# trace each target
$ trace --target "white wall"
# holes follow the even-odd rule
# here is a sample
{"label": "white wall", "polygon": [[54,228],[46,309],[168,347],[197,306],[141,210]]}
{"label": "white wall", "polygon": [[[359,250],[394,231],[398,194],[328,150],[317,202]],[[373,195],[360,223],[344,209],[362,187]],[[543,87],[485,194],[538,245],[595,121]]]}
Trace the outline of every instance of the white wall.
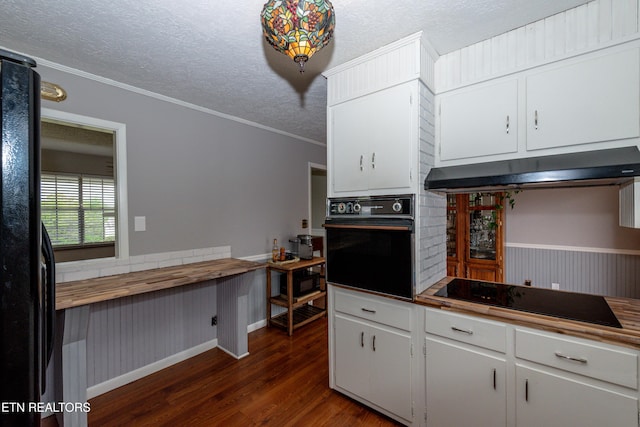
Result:
{"label": "white wall", "polygon": [[[308,163],[326,164],[326,147],[321,144],[314,144],[286,135],[218,116],[211,113],[115,86],[60,67],[50,67],[40,64],[36,69],[44,80],[58,83],[68,92],[68,98],[60,104],[43,100],[42,107],[126,124],[130,254],[138,255],[231,245],[233,256],[250,256],[269,252],[273,238],[285,241],[299,233],[300,220],[308,216]],[[146,216],[147,232],[133,232],[133,216]]]}
{"label": "white wall", "polygon": [[640,230],[626,228],[618,226],[618,188],[613,186],[577,188],[525,190],[515,196],[516,204],[514,209],[506,208],[506,244],[521,244],[567,246],[581,248],[593,248],[640,251]]}

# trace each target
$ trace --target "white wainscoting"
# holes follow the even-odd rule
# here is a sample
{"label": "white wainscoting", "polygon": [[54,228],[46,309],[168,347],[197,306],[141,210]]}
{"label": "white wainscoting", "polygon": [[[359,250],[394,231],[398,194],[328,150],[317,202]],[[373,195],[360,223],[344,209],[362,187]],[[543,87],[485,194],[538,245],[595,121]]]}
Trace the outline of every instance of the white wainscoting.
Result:
{"label": "white wainscoting", "polygon": [[639,38],[639,0],[596,0],[583,5],[557,14],[442,56],[435,63],[435,85],[437,93],[486,80],[610,46]]}
{"label": "white wainscoting", "polygon": [[523,284],[526,279],[532,280],[532,286],[551,288],[551,283],[560,283],[560,290],[619,297],[640,298],[640,254],[627,251],[599,251],[595,248],[573,248],[515,245],[507,244],[505,250],[505,283]]}

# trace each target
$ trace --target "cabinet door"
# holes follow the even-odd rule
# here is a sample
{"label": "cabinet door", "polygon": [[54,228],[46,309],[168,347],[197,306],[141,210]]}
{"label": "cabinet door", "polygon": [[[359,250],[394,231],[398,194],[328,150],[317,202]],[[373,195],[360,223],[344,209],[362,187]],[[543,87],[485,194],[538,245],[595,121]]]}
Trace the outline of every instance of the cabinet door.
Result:
{"label": "cabinet door", "polygon": [[370,371],[371,381],[371,388],[370,401],[375,404],[407,420],[412,420],[411,365],[411,340],[409,336],[397,332],[371,327],[371,367]]}
{"label": "cabinet door", "polygon": [[360,191],[372,189],[398,189],[407,188],[411,186],[413,139],[417,132],[417,113],[413,113],[413,102],[417,102],[417,94],[413,94],[415,85],[408,83],[387,89],[334,106],[330,108],[332,164],[331,170],[333,181],[333,190],[337,192]]}
{"label": "cabinet door", "polygon": [[440,158],[442,161],[518,152],[517,132],[517,80],[509,80],[503,82],[471,89],[466,89],[442,96],[440,102]]}
{"label": "cabinet door", "polygon": [[412,95],[412,85],[404,84],[370,95],[368,101],[368,110],[370,114],[368,120],[369,132],[369,154],[368,159],[370,168],[369,189],[394,189],[411,187],[412,159],[412,136],[417,133],[418,124],[412,112],[412,102],[417,102],[417,95]]}
{"label": "cabinet door", "polygon": [[361,322],[343,317],[339,315],[335,315],[334,325],[335,335],[335,345],[334,349],[335,355],[335,385],[363,398],[368,398],[370,387],[370,379],[369,360],[371,349],[368,344],[370,340],[369,335],[369,326]]}
{"label": "cabinet door", "polygon": [[443,341],[426,337],[426,398],[427,426],[432,427],[466,426],[489,427],[506,426],[506,363],[504,359],[491,356]]}
{"label": "cabinet door", "polygon": [[516,427],[563,427],[572,426],[591,427],[614,426],[638,426],[638,399],[547,372],[522,366],[516,364]]}
{"label": "cabinet door", "polygon": [[640,133],[640,125],[638,119],[640,115],[640,54],[638,49],[630,50],[595,58],[530,76],[526,78],[527,150],[533,150],[638,137]]}
{"label": "cabinet door", "polygon": [[369,155],[367,151],[368,141],[367,133],[370,125],[367,119],[366,97],[340,104],[331,108],[330,112],[332,124],[332,137],[330,142],[332,149],[331,168],[333,191],[338,192],[368,190],[368,181]]}

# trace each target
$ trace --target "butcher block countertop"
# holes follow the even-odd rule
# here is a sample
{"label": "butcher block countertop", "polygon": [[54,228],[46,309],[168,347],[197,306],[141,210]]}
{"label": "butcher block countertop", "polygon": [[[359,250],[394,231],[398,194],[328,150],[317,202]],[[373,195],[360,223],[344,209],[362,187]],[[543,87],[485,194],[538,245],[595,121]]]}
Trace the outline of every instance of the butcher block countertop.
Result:
{"label": "butcher block countertop", "polygon": [[109,276],[69,282],[60,283],[56,285],[56,311],[94,303],[196,283],[244,273],[264,268],[267,264],[231,258],[225,258],[216,260],[194,263]]}
{"label": "butcher block countertop", "polygon": [[454,277],[446,277],[435,284],[416,297],[416,303],[455,312],[475,315],[496,320],[568,335],[621,345],[640,349],[640,300],[627,298],[604,297],[623,328],[608,327],[600,325],[519,311],[511,309],[436,296],[435,293],[448,284]]}

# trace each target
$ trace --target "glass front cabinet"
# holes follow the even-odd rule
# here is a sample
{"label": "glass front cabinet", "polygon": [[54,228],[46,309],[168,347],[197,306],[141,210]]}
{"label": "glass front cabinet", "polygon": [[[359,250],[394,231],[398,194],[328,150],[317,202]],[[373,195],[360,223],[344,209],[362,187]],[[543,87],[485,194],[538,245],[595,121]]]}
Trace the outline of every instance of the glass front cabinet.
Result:
{"label": "glass front cabinet", "polygon": [[504,244],[503,234],[504,220],[503,193],[471,193],[467,194],[447,194],[447,274],[451,276],[481,280],[502,282],[504,266],[503,250]]}

